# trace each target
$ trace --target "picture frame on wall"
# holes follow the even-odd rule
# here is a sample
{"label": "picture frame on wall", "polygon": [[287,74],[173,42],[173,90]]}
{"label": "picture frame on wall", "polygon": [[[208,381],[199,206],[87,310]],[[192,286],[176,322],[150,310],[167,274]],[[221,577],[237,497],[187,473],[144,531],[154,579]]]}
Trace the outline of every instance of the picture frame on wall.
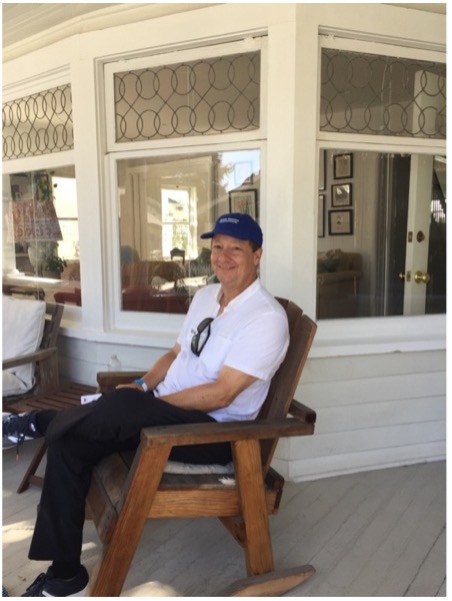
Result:
{"label": "picture frame on wall", "polygon": [[319,191],[326,191],[326,150],[319,150],[319,178],[318,187]]}
{"label": "picture frame on wall", "polygon": [[349,209],[347,210],[333,210],[329,211],[329,235],[353,235],[353,210]]}
{"label": "picture frame on wall", "polygon": [[325,237],[325,210],[326,198],[324,194],[319,194],[318,201],[318,238],[322,238]]}
{"label": "picture frame on wall", "polygon": [[248,214],[255,219],[258,219],[257,198],[257,189],[249,189],[247,190],[235,190],[229,192],[229,211],[232,213],[236,212]]}
{"label": "picture frame on wall", "polygon": [[343,207],[352,206],[352,183],[345,183],[343,184],[333,184],[331,187],[331,203],[332,207]]}
{"label": "picture frame on wall", "polygon": [[344,154],[334,155],[333,160],[333,165],[334,179],[344,179],[353,177],[353,153],[346,153]]}

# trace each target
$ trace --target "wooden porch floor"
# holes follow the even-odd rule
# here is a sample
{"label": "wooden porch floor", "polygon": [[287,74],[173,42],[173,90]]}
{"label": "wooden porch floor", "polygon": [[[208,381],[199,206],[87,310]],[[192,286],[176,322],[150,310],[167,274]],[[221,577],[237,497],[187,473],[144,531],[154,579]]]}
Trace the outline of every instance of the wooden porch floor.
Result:
{"label": "wooden porch floor", "polygon": [[[286,483],[280,513],[270,519],[276,567],[282,568],[305,563],[313,564],[317,571],[315,576],[285,596],[361,597],[446,596],[446,463],[439,462],[337,477],[297,484]],[[220,596],[223,588],[245,576],[242,552],[217,519],[199,520],[165,520],[148,523],[124,590],[148,583],[139,596]],[[3,451],[3,584],[12,596],[20,596],[39,572],[46,569],[47,562],[30,562],[27,556],[40,490],[34,487],[19,496],[15,491],[37,441],[22,445],[20,463],[15,462],[15,449]],[[94,569],[100,549],[93,526],[87,522],[84,535],[83,560],[89,572]]]}

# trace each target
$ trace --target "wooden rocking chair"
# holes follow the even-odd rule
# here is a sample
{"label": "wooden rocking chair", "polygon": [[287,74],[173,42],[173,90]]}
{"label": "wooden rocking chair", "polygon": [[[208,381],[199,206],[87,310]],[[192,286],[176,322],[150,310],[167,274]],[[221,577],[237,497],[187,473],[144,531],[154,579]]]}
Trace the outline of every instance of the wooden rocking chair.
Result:
{"label": "wooden rocking chair", "polygon": [[[148,518],[189,517],[218,517],[244,550],[248,577],[221,594],[235,596],[269,596],[282,594],[297,586],[316,572],[310,565],[275,571],[267,516],[278,511],[285,480],[269,466],[279,437],[313,434],[316,416],[313,411],[293,399],[317,326],[293,303],[279,298],[288,315],[290,334],[290,345],[285,359],[272,381],[268,396],[256,421],[171,426],[143,429],[139,448],[135,454],[115,454],[106,458],[95,468],[87,501],[88,510],[104,547],[101,563],[90,592],[90,596],[119,596],[135,553],[145,523]],[[235,474],[235,486],[221,484],[219,475],[185,475],[165,474],[164,469],[173,446],[218,442],[231,441]],[[140,375],[134,372],[98,373],[99,389],[106,390]]]}

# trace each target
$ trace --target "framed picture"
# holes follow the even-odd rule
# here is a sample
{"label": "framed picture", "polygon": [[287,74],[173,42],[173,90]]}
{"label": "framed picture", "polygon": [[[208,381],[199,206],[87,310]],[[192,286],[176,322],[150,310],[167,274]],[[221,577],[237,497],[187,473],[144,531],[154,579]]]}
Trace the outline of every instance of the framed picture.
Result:
{"label": "framed picture", "polygon": [[257,202],[257,189],[250,189],[248,190],[238,190],[229,192],[229,208],[230,212],[236,212],[248,214],[255,219],[258,217]]}
{"label": "framed picture", "polygon": [[331,195],[331,203],[332,207],[341,207],[352,206],[352,184],[350,183],[342,184],[333,184],[331,187],[332,194]]}
{"label": "framed picture", "polygon": [[349,235],[353,234],[353,210],[333,210],[329,212],[329,235]]}
{"label": "framed picture", "polygon": [[333,159],[334,169],[334,179],[342,179],[349,178],[353,177],[353,156],[350,152],[346,154],[334,155]]}
{"label": "framed picture", "polygon": [[326,190],[326,150],[319,150],[319,177],[318,188],[320,192]]}
{"label": "framed picture", "polygon": [[325,194],[320,194],[318,198],[318,237],[321,238],[325,237]]}

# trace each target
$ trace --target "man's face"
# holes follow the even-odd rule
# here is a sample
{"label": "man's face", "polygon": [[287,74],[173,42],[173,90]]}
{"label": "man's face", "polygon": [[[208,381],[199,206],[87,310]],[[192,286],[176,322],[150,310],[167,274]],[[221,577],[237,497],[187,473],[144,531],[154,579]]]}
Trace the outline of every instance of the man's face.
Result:
{"label": "man's face", "polygon": [[260,248],[254,251],[250,242],[223,235],[217,235],[213,237],[212,246],[211,263],[215,273],[223,287],[227,287],[234,288],[238,294],[249,286],[256,278],[257,274],[257,270],[262,254],[262,249]]}

